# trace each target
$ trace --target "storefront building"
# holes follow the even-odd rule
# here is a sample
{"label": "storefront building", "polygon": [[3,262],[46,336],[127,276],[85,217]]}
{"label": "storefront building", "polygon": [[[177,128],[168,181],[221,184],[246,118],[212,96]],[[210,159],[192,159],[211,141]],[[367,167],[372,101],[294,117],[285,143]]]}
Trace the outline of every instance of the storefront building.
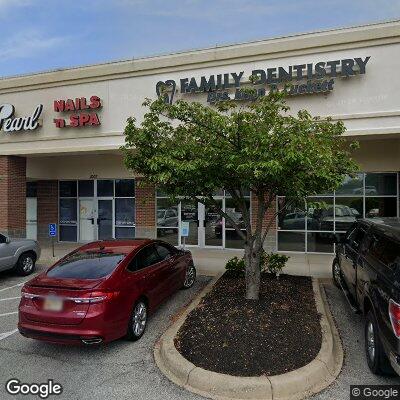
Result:
{"label": "storefront building", "polygon": [[[171,203],[161,191],[149,186],[139,184],[140,180],[124,167],[120,146],[124,144],[123,130],[128,117],[134,115],[140,122],[145,110],[141,104],[146,97],[155,98],[162,82],[170,88],[165,99],[172,102],[180,98],[212,105],[221,98],[234,98],[239,102],[247,101],[239,88],[250,84],[247,77],[256,72],[260,78],[256,86],[260,97],[268,90],[280,90],[285,81],[293,83],[288,102],[293,112],[307,108],[313,115],[328,116],[343,120],[347,128],[346,138],[359,141],[361,147],[353,153],[361,168],[359,176],[347,178],[335,193],[324,193],[294,207],[283,217],[278,218],[267,238],[266,249],[288,252],[331,254],[334,250],[333,233],[344,232],[357,218],[368,217],[399,216],[400,126],[400,21],[313,33],[175,54],[7,78],[0,81],[0,230],[12,236],[29,237],[43,241],[47,239],[48,223],[57,223],[59,242],[86,242],[99,239],[137,237],[158,237],[177,245],[183,244],[178,232],[182,221],[190,221],[190,234],[185,245],[219,249],[241,248],[243,244],[234,230],[211,209],[192,202]],[[222,189],[216,196],[223,208],[240,220],[240,214]],[[247,201],[253,213],[258,206],[249,192]],[[284,199],[277,197],[276,207],[280,207]]]}

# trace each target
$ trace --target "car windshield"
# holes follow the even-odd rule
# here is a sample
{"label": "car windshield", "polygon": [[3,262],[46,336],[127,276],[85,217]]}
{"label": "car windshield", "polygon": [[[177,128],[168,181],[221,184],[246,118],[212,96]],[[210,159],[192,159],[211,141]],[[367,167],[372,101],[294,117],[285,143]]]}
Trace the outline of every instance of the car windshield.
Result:
{"label": "car windshield", "polygon": [[48,277],[58,278],[81,279],[95,279],[102,278],[112,273],[119,263],[125,258],[125,254],[105,252],[79,252],[75,253],[63,260],[47,273]]}
{"label": "car windshield", "polygon": [[163,218],[165,214],[165,210],[158,210],[157,215],[158,218]]}

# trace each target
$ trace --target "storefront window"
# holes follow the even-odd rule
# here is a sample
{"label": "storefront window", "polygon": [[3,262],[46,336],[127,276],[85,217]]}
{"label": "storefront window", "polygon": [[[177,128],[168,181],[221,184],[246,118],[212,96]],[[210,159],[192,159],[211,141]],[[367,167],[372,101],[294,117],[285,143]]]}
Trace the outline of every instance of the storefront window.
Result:
{"label": "storefront window", "polygon": [[60,181],[59,184],[59,193],[60,197],[77,197],[77,182],[75,181]]}
{"label": "storefront window", "polygon": [[98,180],[97,183],[97,196],[100,197],[113,197],[114,195],[114,180]]}
{"label": "storefront window", "polygon": [[[179,223],[179,205],[173,202],[168,198],[164,196],[166,195],[157,189],[156,221],[157,219],[157,237],[169,243],[174,245],[178,245],[178,239],[179,231],[178,227]],[[189,209],[184,208],[185,212],[186,210],[189,216]]]}
{"label": "storefront window", "polygon": [[341,185],[332,196],[328,195],[313,196],[308,198],[305,206],[298,204],[293,204],[284,197],[277,197],[277,209],[285,211],[277,218],[278,232],[278,251],[285,251],[329,253],[334,252],[333,238],[335,233],[343,235],[356,220],[360,218],[389,217],[398,216],[398,189],[397,184],[398,178],[397,173],[371,173],[361,174],[346,177]]}
{"label": "storefront window", "polygon": [[78,181],[78,189],[79,197],[93,197],[94,195],[94,181],[92,180],[82,180]]}
{"label": "storefront window", "polygon": [[134,180],[132,179],[118,179],[120,180],[115,180],[115,197],[134,197],[135,195],[135,187]]}
{"label": "storefront window", "polygon": [[[240,237],[238,232],[236,231],[231,222],[227,219],[225,219],[225,248],[235,248],[242,249],[244,246],[244,240]],[[225,212],[232,218],[235,223],[239,225],[240,230],[246,235],[246,231],[242,213],[235,204],[234,200],[229,197],[225,197]],[[246,206],[250,213],[250,197],[246,197]]]}
{"label": "storefront window", "polygon": [[133,179],[123,179],[121,180],[115,180],[115,238],[135,238],[135,184]]}
{"label": "storefront window", "polygon": [[67,241],[76,242],[77,240],[78,225],[77,208],[77,181],[60,181],[59,184],[59,240],[62,241]]}

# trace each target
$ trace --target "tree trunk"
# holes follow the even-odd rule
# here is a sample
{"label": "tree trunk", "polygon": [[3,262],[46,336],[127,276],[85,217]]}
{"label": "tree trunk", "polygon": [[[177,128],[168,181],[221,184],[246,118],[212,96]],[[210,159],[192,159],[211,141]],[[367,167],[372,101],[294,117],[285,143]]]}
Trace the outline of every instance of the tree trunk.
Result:
{"label": "tree trunk", "polygon": [[260,261],[261,251],[259,246],[255,246],[254,242],[250,242],[245,244],[244,258],[246,266],[245,276],[246,284],[246,293],[245,298],[249,300],[259,300],[260,278]]}

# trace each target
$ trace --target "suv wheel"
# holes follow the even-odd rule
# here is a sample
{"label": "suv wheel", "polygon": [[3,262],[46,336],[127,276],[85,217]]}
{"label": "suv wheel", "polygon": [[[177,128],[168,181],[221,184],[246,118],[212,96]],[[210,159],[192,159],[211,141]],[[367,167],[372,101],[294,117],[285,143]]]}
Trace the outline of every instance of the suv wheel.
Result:
{"label": "suv wheel", "polygon": [[20,256],[16,265],[15,270],[19,276],[26,276],[31,274],[35,269],[35,263],[36,261],[34,255],[31,253],[25,253]]}
{"label": "suv wheel", "polygon": [[332,275],[334,284],[339,288],[341,288],[342,274],[339,262],[337,258],[336,257],[333,261],[332,266]]}
{"label": "suv wheel", "polygon": [[128,340],[135,341],[141,338],[145,331],[147,323],[147,317],[148,313],[146,304],[143,300],[139,300],[134,307],[130,318],[126,337]]}
{"label": "suv wheel", "polygon": [[379,336],[377,322],[373,310],[370,310],[367,315],[365,321],[364,334],[365,332],[365,350],[368,366],[373,373],[379,375],[393,374],[393,370],[385,353],[381,342]]}

